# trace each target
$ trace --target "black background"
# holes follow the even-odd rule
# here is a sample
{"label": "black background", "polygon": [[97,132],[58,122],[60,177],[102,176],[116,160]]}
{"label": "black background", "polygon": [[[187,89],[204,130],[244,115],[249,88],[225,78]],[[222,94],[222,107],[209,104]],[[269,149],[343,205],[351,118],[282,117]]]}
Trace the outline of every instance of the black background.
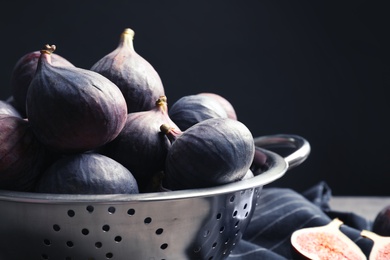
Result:
{"label": "black background", "polygon": [[302,165],[287,172],[285,176],[270,185],[288,187],[301,191],[323,180],[329,184],[335,195],[390,195],[389,110],[390,65],[389,40],[390,27],[389,10],[385,1],[346,0],[342,1],[179,1],[145,1],[80,1],[47,2],[41,1],[13,1],[2,5],[0,12],[1,51],[0,64],[0,99],[7,99],[11,93],[9,82],[12,69],[17,60],[28,52],[38,50],[46,43],[57,45],[57,53],[79,67],[89,68],[99,59],[117,47],[120,33],[128,26],[135,31],[134,45],[137,52],[152,64],[161,76],[170,105],[181,96],[206,91],[221,94],[233,104],[240,120],[249,127],[254,136],[283,133],[301,135],[310,142],[312,149],[310,156]]}

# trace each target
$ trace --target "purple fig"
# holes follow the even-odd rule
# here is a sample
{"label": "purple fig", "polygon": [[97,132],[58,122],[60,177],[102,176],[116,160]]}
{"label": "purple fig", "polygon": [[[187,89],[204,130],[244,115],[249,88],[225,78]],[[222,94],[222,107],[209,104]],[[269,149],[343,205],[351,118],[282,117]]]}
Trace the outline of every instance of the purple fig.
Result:
{"label": "purple fig", "polygon": [[165,96],[164,88],[160,76],[151,64],[135,51],[133,43],[134,31],[127,27],[122,33],[117,48],[96,62],[90,69],[101,74],[109,79],[116,84],[123,94],[127,103],[127,108],[129,113],[133,112],[146,111],[152,109],[155,105],[155,101],[161,96]]}

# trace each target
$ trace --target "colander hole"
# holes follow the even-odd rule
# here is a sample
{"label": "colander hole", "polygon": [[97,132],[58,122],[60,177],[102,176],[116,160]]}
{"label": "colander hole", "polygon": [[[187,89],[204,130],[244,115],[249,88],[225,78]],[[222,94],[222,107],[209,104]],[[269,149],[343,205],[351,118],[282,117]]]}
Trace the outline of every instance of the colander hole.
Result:
{"label": "colander hole", "polygon": [[214,242],[212,245],[213,250],[215,247],[216,249],[217,243],[217,242]]}
{"label": "colander hole", "polygon": [[238,220],[235,224],[235,228],[237,228],[239,224],[240,221]]}
{"label": "colander hole", "polygon": [[216,215],[216,219],[218,220],[221,219],[222,215],[223,214],[219,213]]}
{"label": "colander hole", "polygon": [[230,239],[229,238],[225,240],[225,244],[227,245],[229,243]]}
{"label": "colander hole", "polygon": [[49,246],[51,245],[51,241],[48,239],[44,239],[43,241],[44,245]]}
{"label": "colander hole", "polygon": [[157,236],[158,235],[161,235],[163,232],[163,228],[158,228],[156,231]]}
{"label": "colander hole", "polygon": [[72,241],[67,241],[66,244],[68,247],[73,247],[74,245]]}
{"label": "colander hole", "polygon": [[83,235],[88,235],[89,234],[89,230],[85,228],[83,228],[81,232]]}
{"label": "colander hole", "polygon": [[86,210],[90,213],[92,213],[94,211],[94,207],[92,205],[88,205],[86,208]]}
{"label": "colander hole", "polygon": [[247,218],[249,214],[249,212],[246,212],[245,214],[245,218]]}
{"label": "colander hole", "polygon": [[240,230],[239,229],[235,232],[235,236],[237,236],[239,234]]}
{"label": "colander hole", "polygon": [[68,212],[67,213],[69,217],[74,217],[75,215],[75,211],[73,210],[68,210]]}
{"label": "colander hole", "polygon": [[95,245],[96,248],[101,248],[102,247],[102,243],[100,242],[96,242]]}
{"label": "colander hole", "polygon": [[117,236],[114,238],[115,242],[119,242],[118,243],[122,241],[122,237],[121,236]]}
{"label": "colander hole", "polygon": [[144,223],[146,224],[150,224],[152,222],[152,218],[151,217],[147,217],[144,219]]}
{"label": "colander hole", "polygon": [[234,195],[230,197],[230,202],[234,202],[235,198],[235,196]]}
{"label": "colander hole", "polygon": [[240,192],[242,196],[243,195],[246,193],[246,190],[243,190]]}
{"label": "colander hole", "polygon": [[220,229],[220,233],[224,233],[222,232],[226,229],[225,228],[223,225]]}
{"label": "colander hole", "polygon": [[106,258],[109,259],[113,258],[113,253],[109,252],[110,253],[106,253]]}
{"label": "colander hole", "polygon": [[248,205],[247,203],[246,203],[243,208],[244,209],[246,209]]}
{"label": "colander hole", "polygon": [[116,207],[112,207],[112,206],[108,208],[108,212],[111,214],[114,214],[116,209],[114,208]]}
{"label": "colander hole", "polygon": [[210,260],[211,260],[215,257],[212,256],[207,259]]}
{"label": "colander hole", "polygon": [[103,225],[102,228],[103,231],[108,232],[110,230],[110,226],[108,225]]}
{"label": "colander hole", "polygon": [[48,255],[44,254],[41,255],[41,256],[43,260],[45,260],[49,259]]}
{"label": "colander hole", "polygon": [[233,217],[233,218],[237,216],[238,212],[239,211],[235,210],[232,215]]}
{"label": "colander hole", "polygon": [[194,249],[195,254],[196,253],[199,253],[201,251],[201,247],[200,246]]}
{"label": "colander hole", "polygon": [[58,232],[59,230],[60,232],[60,226],[56,224],[53,225],[53,230]]}
{"label": "colander hole", "polygon": [[131,208],[131,210],[130,208],[127,212],[127,214],[131,216],[135,214],[135,210]]}
{"label": "colander hole", "polygon": [[166,243],[163,244],[159,247],[163,250],[165,250],[168,246],[168,244]]}
{"label": "colander hole", "polygon": [[210,230],[205,230],[203,234],[204,238],[205,237],[209,236],[210,232]]}

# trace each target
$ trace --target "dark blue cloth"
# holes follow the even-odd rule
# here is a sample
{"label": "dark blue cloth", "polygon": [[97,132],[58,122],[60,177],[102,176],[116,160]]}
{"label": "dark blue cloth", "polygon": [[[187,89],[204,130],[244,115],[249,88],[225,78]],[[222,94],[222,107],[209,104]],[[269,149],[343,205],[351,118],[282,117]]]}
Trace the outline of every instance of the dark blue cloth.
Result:
{"label": "dark blue cloth", "polygon": [[271,260],[286,259],[293,259],[292,248],[290,241],[290,236],[295,230],[308,227],[322,226],[328,224],[333,218],[338,218],[344,223],[339,229],[359,246],[366,255],[368,257],[373,244],[371,240],[362,237],[360,233],[362,229],[371,230],[373,222],[351,212],[343,212],[335,211],[330,208],[329,203],[332,195],[330,187],[325,182],[321,182],[316,185],[301,193],[295,191],[287,188],[263,188],[259,198],[258,203],[250,223],[242,239],[231,253],[227,259],[232,260],[267,259]]}

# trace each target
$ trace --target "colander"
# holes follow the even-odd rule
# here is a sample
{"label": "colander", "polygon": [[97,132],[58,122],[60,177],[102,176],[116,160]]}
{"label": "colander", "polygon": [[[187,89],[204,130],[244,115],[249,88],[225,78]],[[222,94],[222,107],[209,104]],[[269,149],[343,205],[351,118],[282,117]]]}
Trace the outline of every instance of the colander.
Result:
{"label": "colander", "polygon": [[[303,138],[296,135],[279,134],[263,136],[255,138],[256,149],[263,151],[267,155],[268,169],[253,169],[255,177],[217,187],[176,191],[168,191],[128,195],[77,195],[43,194],[22,192],[0,191],[0,260],[82,260],[119,259],[123,260],[134,259],[138,260],[199,259],[225,259],[240,240],[250,221],[263,186],[276,180],[284,175],[287,170],[303,162],[310,153],[310,144]],[[266,148],[271,146],[292,147],[292,151],[288,156],[284,157]]]}

